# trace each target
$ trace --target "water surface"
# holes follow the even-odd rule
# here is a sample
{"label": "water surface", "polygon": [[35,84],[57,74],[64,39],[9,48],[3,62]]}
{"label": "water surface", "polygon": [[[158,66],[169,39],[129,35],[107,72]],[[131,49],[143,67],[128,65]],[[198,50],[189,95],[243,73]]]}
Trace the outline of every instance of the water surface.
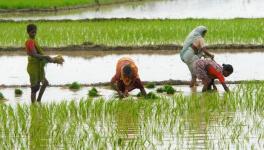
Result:
{"label": "water surface", "polygon": [[172,19],[195,18],[225,19],[240,18],[264,18],[264,1],[260,0],[158,0],[156,1],[137,2],[103,6],[92,8],[88,8],[84,9],[65,12],[53,13],[43,13],[35,14],[37,13],[23,14],[0,14],[0,19],[11,20],[17,20],[15,21],[24,20],[62,20],[66,19],[75,20],[83,19],[104,18],[117,18],[156,19],[158,18],[163,19],[168,18]]}

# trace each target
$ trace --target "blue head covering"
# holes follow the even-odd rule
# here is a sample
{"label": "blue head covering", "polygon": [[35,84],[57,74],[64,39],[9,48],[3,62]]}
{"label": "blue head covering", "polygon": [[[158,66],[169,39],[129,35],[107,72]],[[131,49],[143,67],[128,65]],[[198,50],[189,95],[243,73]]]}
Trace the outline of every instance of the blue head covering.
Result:
{"label": "blue head covering", "polygon": [[190,47],[197,38],[202,37],[203,33],[208,30],[207,29],[205,26],[199,26],[195,28],[187,37],[184,42],[183,46],[182,51],[184,51],[188,49],[188,47]]}

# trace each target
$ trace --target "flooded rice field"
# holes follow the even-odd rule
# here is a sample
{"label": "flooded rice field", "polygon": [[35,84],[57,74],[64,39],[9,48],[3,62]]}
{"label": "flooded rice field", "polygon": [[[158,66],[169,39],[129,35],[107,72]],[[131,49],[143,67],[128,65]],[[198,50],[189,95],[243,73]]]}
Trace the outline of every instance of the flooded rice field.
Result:
{"label": "flooded rice field", "polygon": [[[74,101],[55,104],[28,105],[1,105],[0,110],[1,113],[0,118],[1,122],[0,127],[0,145],[6,149],[45,149],[151,149],[263,149],[264,144],[263,107],[263,84],[257,85],[250,86],[246,85],[238,92],[241,94],[233,93],[224,95],[220,95],[213,93],[185,96],[177,94],[168,98],[164,97],[154,100],[112,100],[108,101],[102,100],[94,100],[90,99],[77,102]],[[254,92],[255,98],[251,97]],[[255,93],[255,89],[259,89]]]}
{"label": "flooded rice field", "polygon": [[45,13],[15,14],[0,14],[0,18],[6,20],[17,20],[15,21],[24,20],[62,20],[66,19],[75,20],[83,19],[104,18],[132,18],[143,19],[141,18],[151,19],[162,18],[160,19],[168,18],[172,19],[193,18],[203,18],[220,19],[243,18],[260,18],[264,17],[264,1],[260,0],[159,0],[155,1],[135,2],[130,3],[118,4],[104,6],[100,6],[93,8],[88,8],[63,12],[50,13],[46,12]]}
{"label": "flooded rice field", "polygon": [[[124,56],[128,56],[132,58],[138,66],[139,70],[139,74],[142,81],[163,81],[171,79],[174,80],[190,80],[190,75],[187,67],[180,59],[178,52],[174,51],[165,51],[126,51],[114,52],[108,51],[103,52],[85,51],[48,52],[49,55],[61,54],[65,58],[65,62],[63,66],[52,64],[48,64],[45,69],[46,71],[46,76],[51,85],[62,85],[69,84],[76,81],[82,84],[92,84],[96,83],[109,82],[115,73],[115,66],[118,59]],[[264,53],[260,52],[242,52],[240,53],[216,53],[215,59],[219,64],[228,63],[232,64],[234,68],[234,72],[231,76],[227,78],[227,81],[254,80],[264,80],[263,69],[258,69],[255,67],[264,63]],[[29,84],[29,78],[26,70],[27,64],[27,56],[22,52],[12,53],[14,52],[1,52],[0,55],[1,73],[0,84],[11,86],[17,85],[20,86]],[[49,87],[45,93],[43,99],[44,102],[57,102],[65,100],[79,100],[82,98],[87,98],[88,91],[92,87],[84,87],[80,90],[76,91],[72,91],[66,87]],[[15,88],[1,88],[0,91],[3,93],[10,103],[15,102],[30,103],[30,88],[22,88],[23,93],[22,97],[16,97],[14,93]],[[115,93],[108,87],[97,87],[103,98],[108,99],[115,98]],[[187,86],[176,86],[175,88],[179,93],[183,93],[185,95],[190,95],[194,90],[200,92],[202,87],[201,85],[196,89],[191,89]],[[140,90],[134,90],[131,95],[136,95]],[[223,92],[223,88],[219,85],[218,86],[220,91]],[[236,87],[234,84],[232,88]]]}
{"label": "flooded rice field", "polygon": [[[181,60],[178,52],[168,51],[144,52],[145,51],[128,54],[129,52],[122,52],[118,54],[114,54],[110,52],[70,52],[65,55],[61,54],[65,57],[65,62],[63,66],[52,64],[48,64],[46,67],[46,76],[51,85],[68,84],[77,81],[84,84],[103,82],[109,82],[114,74],[115,72],[115,67],[118,59],[124,56],[128,56],[132,58],[138,66],[139,70],[139,74],[143,82],[144,81],[160,81],[172,79],[177,80],[189,80],[190,78],[189,72],[187,67]],[[255,67],[264,63],[264,53],[260,52],[244,52],[242,53],[220,53],[216,54],[215,59],[219,64],[232,64],[234,68],[234,73],[226,79],[232,81],[245,80],[264,80],[263,72],[264,70]],[[0,56],[1,72],[0,84],[11,85],[24,85],[29,83],[29,78],[26,70],[27,64],[27,55],[6,55],[2,53]],[[51,53],[55,56],[56,52]]]}
{"label": "flooded rice field", "polygon": [[[42,99],[42,102],[47,103],[59,103],[65,101],[75,101],[79,102],[81,100],[85,100],[89,98],[88,91],[92,88],[90,87],[83,87],[79,90],[72,90],[67,87],[48,87],[45,92]],[[29,104],[31,103],[30,98],[30,88],[28,87],[22,87],[24,88],[20,88],[23,92],[24,93],[20,96],[16,96],[14,92],[16,88],[0,88],[0,92],[5,96],[5,100],[1,102],[3,102],[9,104]],[[113,91],[110,87],[106,87],[103,86],[95,88],[98,90],[100,96],[96,97],[96,99],[100,99],[102,98],[106,100],[109,100],[118,98],[118,97],[115,91]],[[189,86],[185,85],[179,85],[177,86],[173,86],[176,91],[176,94],[190,95],[195,92],[197,92],[201,94],[202,89],[202,85],[194,88],[190,88]],[[137,89],[130,92],[131,97],[129,98],[138,99],[137,94],[141,91]],[[157,88],[158,88],[162,86],[157,86],[156,88],[152,89],[146,89],[147,92],[156,92]],[[217,85],[220,93],[224,93],[224,89],[219,85]],[[229,85],[230,88],[233,89],[237,86],[235,85]],[[169,96],[171,95],[163,94],[157,94],[160,96]]]}
{"label": "flooded rice field", "polygon": [[[0,102],[12,105],[1,105],[0,126],[0,145],[5,149],[91,149],[210,149],[262,149],[264,145],[263,109],[264,105],[263,98],[263,84],[254,84],[228,85],[233,92],[225,94],[221,85],[217,85],[220,93],[209,93],[201,94],[202,85],[194,88],[182,85],[173,86],[176,91],[175,95],[157,94],[160,98],[154,99],[141,99],[136,96],[139,90],[134,90],[129,98],[121,100],[116,100],[115,92],[108,87],[97,87],[100,97],[93,99],[89,98],[87,94],[91,87],[83,87],[77,91],[72,91],[65,87],[48,87],[43,97],[41,104],[30,105],[30,88],[20,88],[23,92],[22,97],[15,97],[14,88],[0,88],[7,100]],[[108,82],[114,73],[116,60],[125,55],[131,56],[139,67],[140,75],[144,81],[153,81],[173,79],[188,80],[189,74],[186,66],[180,61],[179,54],[173,51],[133,52],[104,52],[48,52],[52,55],[59,54],[64,56],[66,61],[63,66],[49,64],[46,68],[47,76],[51,84],[63,84],[77,81],[83,83]],[[216,53],[216,61],[234,64],[235,72],[228,80],[244,80],[264,79],[261,75],[263,70],[255,68],[264,62],[262,52],[245,52],[241,53]],[[18,53],[7,52],[1,52],[0,64],[3,64],[1,70],[1,84],[11,85],[16,84],[28,84],[28,77],[25,69],[27,60],[26,56]],[[147,89],[147,92],[156,91],[158,86],[153,89]]]}

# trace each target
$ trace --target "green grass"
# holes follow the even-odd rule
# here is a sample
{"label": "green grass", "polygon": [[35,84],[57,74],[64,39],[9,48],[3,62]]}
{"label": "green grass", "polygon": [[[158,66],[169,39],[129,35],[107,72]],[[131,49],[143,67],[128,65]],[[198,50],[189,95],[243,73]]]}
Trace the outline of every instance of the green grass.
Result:
{"label": "green grass", "polygon": [[263,123],[264,115],[263,111],[264,107],[264,83],[254,84],[241,85],[233,92],[220,95],[216,93],[198,94],[187,96],[180,94],[175,95],[171,97],[162,97],[152,100],[148,100],[143,98],[138,100],[117,100],[89,99],[78,102],[75,101],[50,104],[44,104],[24,105],[18,104],[14,106],[5,104],[0,104],[0,134],[0,148],[3,149],[102,149],[196,149],[200,148],[213,149],[217,148],[222,149],[248,149],[244,147],[253,147],[260,150],[264,143],[264,127]]}
{"label": "green grass", "polygon": [[254,84],[241,85],[233,92],[220,95],[216,93],[198,94],[187,96],[180,94],[175,95],[171,97],[162,97],[152,100],[147,100],[143,98],[138,100],[117,100],[89,99],[78,102],[75,101],[52,104],[44,104],[24,105],[18,104],[14,106],[3,104],[0,105],[0,134],[0,145],[1,149],[100,149],[196,149],[200,148],[213,149],[217,148],[222,149],[248,149],[244,147],[253,147],[260,150],[264,143],[264,127],[263,123],[264,115],[263,111],[264,107],[264,83]]}
{"label": "green grass", "polygon": [[[110,46],[133,46],[152,45],[179,44],[181,45],[188,34],[194,28],[199,25],[204,25],[208,27],[208,33],[205,40],[208,45],[213,44],[264,44],[264,19],[244,19],[222,20],[191,19],[177,20],[134,20],[118,19],[116,20],[104,20],[82,21],[62,21],[40,22],[35,22],[38,27],[38,32],[37,39],[40,46],[56,47],[82,44],[85,42],[92,42],[95,44],[102,44]],[[1,47],[24,47],[25,40],[27,39],[26,26],[29,22],[0,22],[0,38],[1,36],[0,43]]]}
{"label": "green grass", "polygon": [[9,1],[1,0],[0,5],[0,9],[18,9],[41,8],[46,8],[63,7],[79,5],[83,5],[84,4],[89,5],[98,4],[98,1],[100,5],[101,4],[112,3],[126,1],[124,0],[13,0]]}

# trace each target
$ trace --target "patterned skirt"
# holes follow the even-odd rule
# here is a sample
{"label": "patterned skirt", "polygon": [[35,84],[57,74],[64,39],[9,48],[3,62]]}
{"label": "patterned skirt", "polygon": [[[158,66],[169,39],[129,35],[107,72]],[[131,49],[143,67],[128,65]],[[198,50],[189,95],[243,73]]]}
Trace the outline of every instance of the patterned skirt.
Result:
{"label": "patterned skirt", "polygon": [[202,83],[205,84],[210,83],[213,78],[209,76],[208,72],[207,71],[207,66],[210,65],[214,67],[217,71],[222,72],[223,70],[222,66],[221,66],[214,61],[212,60],[202,59],[198,59],[200,60],[196,60],[193,65],[194,72],[196,75],[198,79],[202,80]]}

